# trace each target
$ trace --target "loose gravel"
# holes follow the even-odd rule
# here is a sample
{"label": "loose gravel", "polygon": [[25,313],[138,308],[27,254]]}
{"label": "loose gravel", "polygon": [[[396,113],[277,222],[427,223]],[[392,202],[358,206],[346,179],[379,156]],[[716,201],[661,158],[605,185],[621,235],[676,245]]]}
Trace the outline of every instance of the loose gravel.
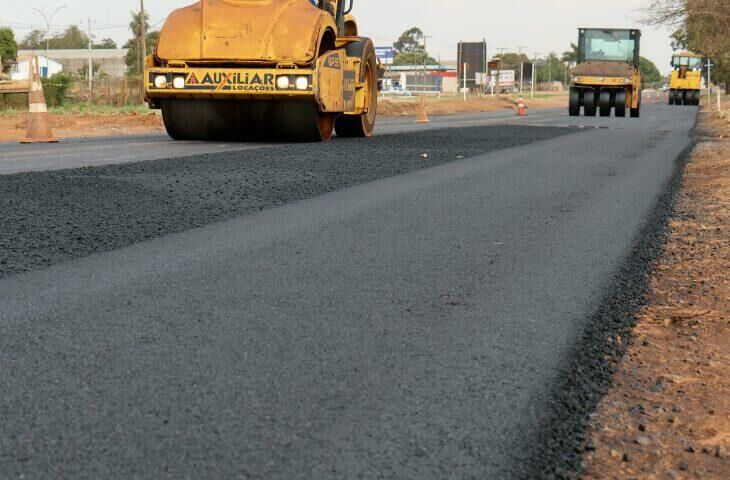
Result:
{"label": "loose gravel", "polygon": [[574,129],[508,126],[434,130],[376,137],[368,140],[338,139],[326,144],[303,144],[91,168],[0,176],[0,278],[131,245],[135,243],[301,200],[355,185],[494,151],[574,133]]}

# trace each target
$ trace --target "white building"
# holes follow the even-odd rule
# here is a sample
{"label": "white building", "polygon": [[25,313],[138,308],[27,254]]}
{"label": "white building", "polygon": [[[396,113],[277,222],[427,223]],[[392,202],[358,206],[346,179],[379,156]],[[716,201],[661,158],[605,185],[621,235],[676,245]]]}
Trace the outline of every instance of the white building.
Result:
{"label": "white building", "polygon": [[[30,56],[23,56],[19,55],[18,61],[11,69],[11,80],[15,81],[26,80],[30,79]],[[59,62],[49,59],[42,55],[37,55],[40,68],[45,77],[49,77],[55,74],[63,71],[63,65]]]}
{"label": "white building", "polygon": [[[96,74],[102,74],[117,78],[124,76],[127,70],[127,66],[125,60],[128,50],[126,49],[94,49],[56,50],[52,49],[48,51],[48,56],[51,61],[61,64],[65,73],[72,75],[79,75],[87,70],[90,56],[94,65],[94,70]],[[41,56],[46,52],[39,50],[33,51],[27,50],[22,50],[18,52],[18,58],[23,58],[28,57],[34,54]]]}

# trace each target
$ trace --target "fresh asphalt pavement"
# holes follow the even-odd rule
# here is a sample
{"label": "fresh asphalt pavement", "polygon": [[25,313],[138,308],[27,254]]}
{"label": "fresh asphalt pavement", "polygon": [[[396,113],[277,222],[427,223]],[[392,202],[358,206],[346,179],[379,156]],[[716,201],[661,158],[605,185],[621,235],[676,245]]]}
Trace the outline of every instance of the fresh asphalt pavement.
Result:
{"label": "fresh asphalt pavement", "polygon": [[[194,141],[176,142],[172,140],[165,134],[148,134],[147,135],[77,138],[63,140],[58,144],[21,145],[16,142],[0,142],[0,175],[31,171],[56,170],[94,166],[129,163],[148,160],[186,157],[193,155],[232,152],[273,146],[271,143],[201,142]],[[429,124],[416,124],[412,117],[378,119],[377,134],[389,134],[443,128],[525,123],[525,119],[515,115],[513,110],[508,111],[440,116],[434,116]],[[539,119],[560,116],[564,110],[542,110],[529,118]]]}
{"label": "fresh asphalt pavement", "polygon": [[[491,125],[466,128],[477,116],[452,120],[451,129],[378,136],[376,149],[367,150],[362,140],[303,147],[298,168],[290,157],[283,170],[249,188],[283,196],[304,180],[329,179],[310,192],[220,216],[211,213],[219,204],[190,208],[176,188],[206,199],[233,186],[215,183],[213,191],[184,183],[181,188],[162,181],[167,168],[177,174],[237,158],[242,166],[288,146],[209,154],[186,160],[164,160],[78,171],[32,173],[0,177],[8,201],[0,203],[7,218],[47,191],[71,213],[81,208],[78,196],[64,197],[65,187],[100,182],[134,192],[151,191],[174,212],[209,212],[176,233],[142,231],[128,247],[92,249],[82,257],[39,265],[32,259],[49,245],[25,249],[29,270],[0,278],[0,472],[7,478],[278,478],[285,479],[414,478],[525,478],[537,476],[565,451],[535,458],[535,443],[545,438],[545,424],[557,380],[608,290],[627,273],[621,269],[676,174],[682,152],[689,146],[697,109],[648,105],[641,119],[570,118],[559,114],[529,121],[537,127]],[[52,220],[24,214],[12,220],[23,227],[12,234],[32,239],[36,229],[61,228]],[[109,200],[119,211],[118,232],[131,230],[135,217],[125,217],[126,203]],[[40,180],[49,187],[21,201],[16,193]],[[334,153],[346,159],[317,170],[313,159]],[[440,161],[417,167],[405,163],[432,151]],[[520,131],[528,138],[516,145],[506,142]],[[489,134],[509,133],[493,140],[501,148],[489,148]],[[345,165],[345,180],[327,175]],[[102,202],[103,191],[89,194],[88,202]],[[379,163],[389,159],[401,167],[391,171]],[[477,150],[465,149],[472,135]]]}

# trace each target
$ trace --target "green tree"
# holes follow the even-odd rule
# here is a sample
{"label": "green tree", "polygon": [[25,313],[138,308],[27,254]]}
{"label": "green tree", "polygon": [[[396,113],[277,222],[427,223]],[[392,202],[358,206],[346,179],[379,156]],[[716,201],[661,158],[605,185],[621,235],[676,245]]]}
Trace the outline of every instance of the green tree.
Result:
{"label": "green tree", "polygon": [[424,41],[424,35],[421,29],[417,27],[413,27],[402,34],[393,45],[397,53],[403,53],[424,52],[423,39]]}
{"label": "green tree", "polygon": [[666,26],[674,29],[672,40],[673,47],[689,50],[712,59],[715,66],[713,81],[725,82],[726,90],[730,87],[730,3],[726,0],[652,0],[646,10],[647,17],[644,21],[649,24]]}
{"label": "green tree", "polygon": [[101,40],[101,42],[97,43],[94,44],[92,48],[95,49],[116,49],[118,48],[117,43],[112,39],[110,38],[106,38]]}
{"label": "green tree", "polygon": [[401,66],[410,65],[417,66],[421,66],[425,64],[430,65],[435,65],[437,61],[424,52],[410,52],[406,53],[398,53],[395,57],[393,63],[395,65]]}
{"label": "green tree", "polygon": [[570,50],[563,52],[561,59],[564,63],[572,64],[576,64],[578,60],[578,49],[579,51],[578,45],[571,42],[570,46]]}
{"label": "green tree", "polygon": [[45,48],[45,39],[46,35],[44,31],[35,29],[37,30],[31,30],[21,41],[19,45],[19,49],[26,50],[36,50]]}
{"label": "green tree", "polygon": [[[128,49],[125,59],[128,74],[136,74],[140,73],[139,66],[139,59],[138,55],[139,49],[139,43],[137,39],[129,39],[123,48]],[[146,38],[146,43],[147,55],[153,54],[159,40],[160,31],[152,31],[147,33]]]}
{"label": "green tree", "polygon": [[662,76],[655,64],[646,58],[644,57],[640,57],[640,69],[642,73],[643,80],[645,84],[649,84],[658,83],[662,81]]}
{"label": "green tree", "polygon": [[555,82],[557,81],[565,83],[568,75],[568,65],[559,58],[555,52],[550,52],[546,58],[538,60],[537,69],[537,80],[539,83],[548,82]]}
{"label": "green tree", "polygon": [[2,64],[0,69],[0,73],[6,73],[9,71],[10,67],[17,59],[18,46],[15,39],[14,33],[12,29],[2,27],[4,28],[0,28],[0,57],[2,60]]}
{"label": "green tree", "polygon": [[505,53],[496,55],[495,58],[501,58],[502,62],[501,69],[504,70],[513,70],[519,72],[522,63],[530,63],[532,62],[527,55],[510,52]]}
{"label": "green tree", "polygon": [[88,48],[89,42],[89,38],[77,25],[71,25],[64,31],[52,37],[49,42],[49,49],[83,49]]}
{"label": "green tree", "polygon": [[394,65],[412,65],[435,64],[436,60],[430,56],[424,49],[423,40],[424,42],[424,33],[417,27],[413,27],[402,34],[393,46],[396,51],[396,55],[394,59]]}
{"label": "green tree", "polygon": [[[123,47],[129,49],[125,60],[128,68],[128,73],[133,74],[140,73],[140,66],[142,65],[144,56],[153,53],[159,37],[159,33],[155,32],[150,32],[149,18],[149,13],[145,12],[143,19],[141,11],[131,11],[132,18],[129,27],[132,32],[133,36]],[[146,54],[142,55],[140,51],[143,28],[146,33]],[[152,37],[152,43],[150,40],[153,33],[155,37]]]}

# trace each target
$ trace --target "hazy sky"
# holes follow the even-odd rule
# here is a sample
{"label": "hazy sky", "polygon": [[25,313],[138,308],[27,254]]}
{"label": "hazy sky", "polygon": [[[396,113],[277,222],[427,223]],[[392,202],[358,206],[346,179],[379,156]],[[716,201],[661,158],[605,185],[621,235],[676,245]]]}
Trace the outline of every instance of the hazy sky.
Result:
{"label": "hazy sky", "polygon": [[[571,41],[576,42],[577,26],[639,27],[643,30],[642,54],[655,62],[662,72],[668,71],[671,52],[668,31],[640,24],[641,9],[649,0],[509,0],[501,1],[479,0],[355,0],[354,12],[358,19],[363,34],[372,37],[378,46],[391,44],[405,30],[413,26],[420,26],[430,37],[429,51],[433,56],[440,55],[443,61],[456,59],[456,45],[459,40],[471,41],[486,38],[490,56],[502,47],[515,51],[520,47],[531,55],[535,52],[561,52],[567,49]],[[0,0],[0,25],[13,26],[18,37],[25,35],[31,27],[39,28],[45,25],[40,14],[34,11],[33,6],[49,14],[60,5],[68,5],[53,18],[52,28],[59,29],[70,23],[79,24],[86,28],[87,18],[92,18],[92,32],[97,39],[111,37],[121,44],[131,36],[128,26],[131,9],[139,9],[139,0]],[[151,16],[151,23],[161,26],[167,14],[175,8],[195,2],[191,0],[146,0],[146,7]]]}

